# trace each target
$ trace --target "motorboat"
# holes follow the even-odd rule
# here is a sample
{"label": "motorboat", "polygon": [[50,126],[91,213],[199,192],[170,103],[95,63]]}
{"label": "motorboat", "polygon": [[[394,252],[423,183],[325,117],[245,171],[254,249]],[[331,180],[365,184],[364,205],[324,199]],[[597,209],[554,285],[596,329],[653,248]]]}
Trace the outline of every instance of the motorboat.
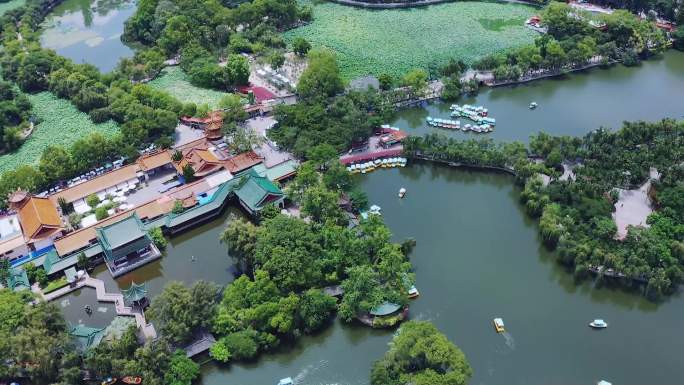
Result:
{"label": "motorboat", "polygon": [[416,287],[415,286],[411,286],[411,287],[408,291],[408,298],[412,299],[417,298],[420,294]]}
{"label": "motorboat", "polygon": [[505,331],[504,324],[502,318],[494,318],[493,322],[495,329],[497,333],[501,333]]}
{"label": "motorboat", "polygon": [[534,109],[538,107],[538,104],[535,102],[531,102],[529,106],[529,109]]}
{"label": "motorboat", "polygon": [[108,377],[102,381],[101,385],[108,385],[113,384],[117,382],[117,378]]}
{"label": "motorboat", "polygon": [[589,326],[596,329],[600,329],[607,328],[608,326],[608,325],[604,320],[600,319],[596,319],[589,323]]}
{"label": "motorboat", "polygon": [[400,197],[398,198],[402,198],[404,197],[406,193],[406,189],[403,187],[401,188],[400,188],[398,196]]}
{"label": "motorboat", "polygon": [[280,380],[277,385],[294,385],[294,382],[292,378],[291,377],[287,377]]}

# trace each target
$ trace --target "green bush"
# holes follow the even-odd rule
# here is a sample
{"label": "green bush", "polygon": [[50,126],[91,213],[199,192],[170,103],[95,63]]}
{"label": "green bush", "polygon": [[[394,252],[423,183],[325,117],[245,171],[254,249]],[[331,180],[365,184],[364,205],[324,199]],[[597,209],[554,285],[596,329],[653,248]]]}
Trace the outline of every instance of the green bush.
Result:
{"label": "green bush", "polygon": [[150,230],[148,233],[153,242],[157,248],[161,250],[166,248],[168,242],[167,241],[162,232],[160,228],[157,227]]}

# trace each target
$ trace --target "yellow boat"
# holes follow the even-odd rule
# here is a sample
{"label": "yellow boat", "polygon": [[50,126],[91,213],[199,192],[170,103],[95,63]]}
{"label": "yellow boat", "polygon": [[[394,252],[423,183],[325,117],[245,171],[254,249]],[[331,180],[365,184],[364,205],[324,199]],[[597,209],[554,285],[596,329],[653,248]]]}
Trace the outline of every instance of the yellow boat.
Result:
{"label": "yellow boat", "polygon": [[503,320],[500,318],[494,318],[493,322],[495,329],[497,333],[501,333],[505,331],[504,326]]}

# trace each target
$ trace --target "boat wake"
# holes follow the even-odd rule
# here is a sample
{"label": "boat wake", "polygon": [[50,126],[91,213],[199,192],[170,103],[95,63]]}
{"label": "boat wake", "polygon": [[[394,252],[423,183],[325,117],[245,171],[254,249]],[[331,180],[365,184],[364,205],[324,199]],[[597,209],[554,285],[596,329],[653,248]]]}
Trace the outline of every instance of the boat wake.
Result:
{"label": "boat wake", "polygon": [[504,332],[500,334],[504,337],[506,345],[512,350],[516,349],[515,348],[515,341],[511,334],[507,332]]}
{"label": "boat wake", "polygon": [[314,373],[320,369],[326,366],[330,362],[326,360],[321,360],[316,363],[310,364],[303,368],[299,373],[294,376],[293,380],[295,384],[305,384],[304,379],[310,374]]}

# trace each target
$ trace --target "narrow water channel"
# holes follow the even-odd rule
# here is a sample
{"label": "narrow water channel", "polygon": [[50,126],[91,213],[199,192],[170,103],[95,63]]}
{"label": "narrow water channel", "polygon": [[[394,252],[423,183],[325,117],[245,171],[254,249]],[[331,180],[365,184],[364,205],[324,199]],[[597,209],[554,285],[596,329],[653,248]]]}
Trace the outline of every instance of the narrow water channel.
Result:
{"label": "narrow water channel", "polygon": [[136,0],[65,0],[53,9],[46,19],[43,24],[44,31],[41,37],[41,43],[44,47],[54,49],[59,55],[69,58],[77,64],[85,63],[95,65],[101,72],[108,72],[114,69],[121,58],[133,56],[133,50],[121,41],[125,21],[132,16],[136,8]]}
{"label": "narrow water channel", "polygon": [[[391,123],[417,136],[436,131],[459,138],[490,137],[499,141],[528,140],[530,134],[542,131],[555,135],[581,136],[599,127],[619,128],[623,121],[648,120],[659,120],[665,118],[683,119],[684,81],[684,52],[670,50],[661,57],[649,60],[636,67],[613,66],[607,69],[596,68],[556,78],[532,82],[516,86],[485,89],[476,96],[462,98],[457,104],[481,105],[489,109],[490,115],[498,121],[493,133],[485,135],[428,127],[425,120],[428,116],[449,119],[449,103],[439,103],[400,111]],[[529,104],[534,101],[540,106],[534,110],[529,110]],[[461,119],[463,125],[468,121]]]}
{"label": "narrow water channel", "polygon": [[[596,287],[593,282],[576,283],[573,278],[540,243],[535,222],[526,217],[519,202],[519,194],[510,176],[452,169],[424,164],[414,164],[404,169],[380,170],[364,177],[363,186],[373,204],[379,204],[397,242],[411,236],[418,241],[412,259],[421,296],[411,304],[410,318],[432,321],[465,352],[474,370],[472,385],[509,385],[594,384],[603,378],[620,385],[672,384],[681,382],[681,340],[678,335],[680,321],[684,316],[684,300],[679,293],[659,306],[647,301],[637,293],[629,293],[609,287]],[[213,363],[203,366],[203,385],[240,384],[274,384],[282,377],[293,376],[298,384],[368,384],[371,363],[384,353],[393,331],[379,331],[335,322],[333,326],[316,336],[302,338],[294,347],[288,347],[277,353],[265,355],[256,363],[221,366]],[[586,324],[594,318],[603,318],[611,325],[607,330],[593,331]],[[508,332],[502,336],[494,332],[491,321],[495,317],[503,317]],[[395,194],[402,185],[408,190],[406,198],[399,200]]]}

